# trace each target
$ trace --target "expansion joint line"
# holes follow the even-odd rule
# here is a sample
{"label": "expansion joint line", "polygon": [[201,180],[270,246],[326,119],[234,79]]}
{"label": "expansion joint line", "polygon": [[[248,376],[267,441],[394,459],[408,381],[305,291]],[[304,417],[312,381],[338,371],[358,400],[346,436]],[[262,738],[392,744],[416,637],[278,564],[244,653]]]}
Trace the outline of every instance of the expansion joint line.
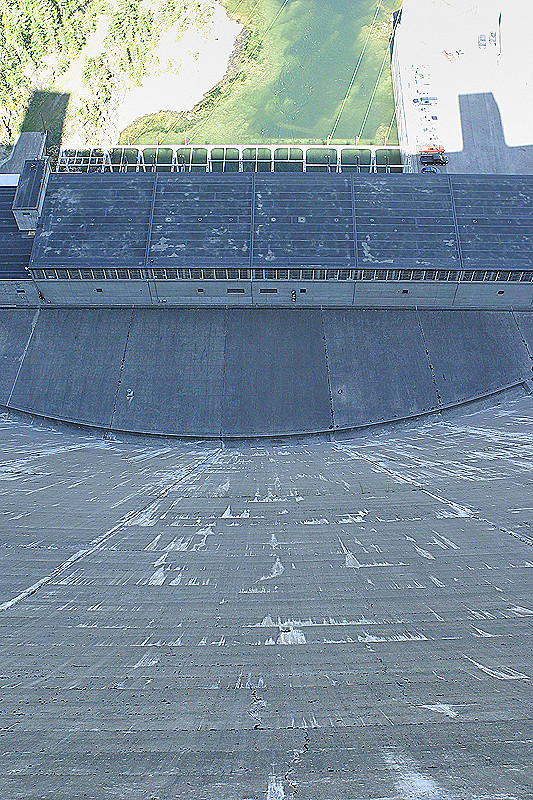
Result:
{"label": "expansion joint line", "polygon": [[456,207],[453,186],[451,174],[448,174],[448,183],[450,195],[451,207],[455,233],[457,245],[457,249],[459,258],[459,268],[461,271],[464,269],[463,256],[462,252],[459,228],[457,217]]}
{"label": "expansion joint line", "polygon": [[529,358],[532,363],[533,361],[533,354],[529,345],[527,341],[524,336],[515,312],[514,309],[510,312],[515,323],[520,337]]}
{"label": "expansion joint line", "polygon": [[227,336],[228,324],[228,308],[226,305],[224,313],[224,337],[223,350],[222,369],[221,392],[221,402],[220,406],[221,410],[220,425],[220,435],[221,447],[223,447],[223,435],[224,419],[223,415],[225,406],[225,401],[226,367]]}
{"label": "expansion joint line", "polygon": [[154,181],[152,193],[147,233],[144,260],[144,267],[146,268],[149,266],[148,261],[150,253],[150,247],[152,234],[153,222],[155,207],[157,190],[158,176],[157,170],[154,173]]}
{"label": "expansion joint line", "polygon": [[437,382],[434,368],[430,356],[420,316],[418,307],[416,307],[415,311],[420,331],[428,365],[431,375],[432,381],[435,391],[439,409],[442,409],[443,405]]}
{"label": "expansion joint line", "polygon": [[122,382],[122,377],[126,358],[128,345],[134,314],[134,307],[132,307],[130,319],[126,336],[120,369],[118,378],[117,385],[109,426],[106,432],[107,435],[112,430],[118,399],[120,389]]}
{"label": "expansion joint line", "polygon": [[327,341],[325,333],[325,328],[323,314],[323,308],[321,305],[320,310],[320,315],[322,334],[324,346],[324,350],[328,391],[330,411],[331,424],[329,427],[332,432],[335,428],[334,409],[333,404],[332,389],[331,385],[329,363],[327,345]]}
{"label": "expansion joint line", "polygon": [[6,405],[9,408],[13,393],[19,377],[28,350],[38,321],[41,309],[39,307],[33,317],[31,325],[31,330],[23,352],[20,361],[15,378],[13,382],[9,396]]}
{"label": "expansion joint line", "polygon": [[129,521],[143,512],[156,502],[166,496],[180,483],[206,464],[215,460],[219,455],[221,451],[218,449],[197,462],[183,473],[170,485],[161,490],[157,495],[153,497],[139,509],[135,509],[129,512],[114,526],[100,537],[92,541],[90,547],[77,552],[60,565],[48,575],[44,577],[18,595],[0,605],[0,612],[5,611],[36,593],[39,589],[48,584],[64,573],[70,567],[84,558],[91,555],[105,545],[109,539],[125,526]]}

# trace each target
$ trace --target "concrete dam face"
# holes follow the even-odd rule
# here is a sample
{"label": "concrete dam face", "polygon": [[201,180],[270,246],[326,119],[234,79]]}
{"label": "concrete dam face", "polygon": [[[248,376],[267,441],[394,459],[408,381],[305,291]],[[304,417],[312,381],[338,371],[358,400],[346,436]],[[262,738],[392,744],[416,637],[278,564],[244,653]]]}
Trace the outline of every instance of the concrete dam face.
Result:
{"label": "concrete dam face", "polygon": [[1,348],[0,403],[3,407],[42,417],[108,430],[187,437],[231,439],[349,431],[371,425],[422,416],[511,389],[527,393],[532,375],[533,321],[532,312],[386,309],[240,309],[75,309],[0,309],[0,338]]}

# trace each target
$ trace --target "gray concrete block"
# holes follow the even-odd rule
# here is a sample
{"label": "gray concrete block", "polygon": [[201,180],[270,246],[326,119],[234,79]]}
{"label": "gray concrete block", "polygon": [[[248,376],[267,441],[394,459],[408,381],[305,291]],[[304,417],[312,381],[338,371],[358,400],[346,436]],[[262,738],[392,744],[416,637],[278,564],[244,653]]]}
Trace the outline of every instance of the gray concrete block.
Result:
{"label": "gray concrete block", "polygon": [[461,402],[484,395],[529,377],[531,371],[527,351],[522,342],[515,320],[510,312],[471,311],[441,311],[419,311],[425,340],[441,400],[444,405]]}
{"label": "gray concrete block", "polygon": [[113,427],[126,430],[200,436],[216,436],[220,434],[225,326],[225,310],[194,310],[138,309],[134,312],[113,422]]}
{"label": "gray concrete block", "polygon": [[438,404],[416,314],[413,310],[327,310],[323,312],[326,335],[331,392],[336,426],[342,428],[369,424],[419,414],[436,408]]}
{"label": "gray concrete block", "polygon": [[22,356],[31,334],[32,323],[36,316],[36,310],[0,309],[0,404],[6,405],[19,369]]}
{"label": "gray concrete block", "polygon": [[285,309],[230,309],[228,315],[224,384],[222,432],[226,435],[253,435],[260,430],[264,435],[328,430],[332,424],[326,369],[324,343],[319,310]]}
{"label": "gray concrete block", "polygon": [[110,422],[132,310],[79,310],[42,309],[12,394],[10,405],[21,410],[70,421],[107,427]]}

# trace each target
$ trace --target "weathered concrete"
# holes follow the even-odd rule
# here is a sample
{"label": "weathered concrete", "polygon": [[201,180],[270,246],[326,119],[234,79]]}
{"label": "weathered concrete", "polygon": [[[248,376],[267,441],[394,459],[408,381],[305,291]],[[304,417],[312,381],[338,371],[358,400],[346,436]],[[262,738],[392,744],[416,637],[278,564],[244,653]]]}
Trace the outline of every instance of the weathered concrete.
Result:
{"label": "weathered concrete", "polygon": [[416,312],[409,310],[367,310],[354,314],[350,310],[324,311],[332,399],[336,427],[345,428],[420,414],[439,407]]}
{"label": "weathered concrete", "polygon": [[80,310],[72,311],[57,309],[41,311],[13,387],[9,404],[13,408],[54,418],[109,428],[117,390],[125,343],[132,312],[125,310]]}
{"label": "weathered concrete", "polygon": [[7,366],[0,376],[0,404],[37,415],[113,430],[180,436],[237,438],[301,434],[349,429],[416,416],[486,396],[515,385],[525,393],[532,376],[533,315],[527,313],[348,309],[126,309],[43,309],[35,316],[35,329],[30,339],[32,311],[3,310],[7,326],[3,360]]}
{"label": "weathered concrete", "polygon": [[316,310],[248,309],[233,309],[228,311],[228,326],[226,344],[223,404],[223,435],[253,435],[260,427],[265,435],[303,431],[302,420],[307,431],[328,431],[333,425],[326,369],[325,346],[320,312]]}
{"label": "weathered concrete", "polygon": [[206,315],[194,310],[154,314],[149,310],[136,310],[133,316],[125,353],[124,363],[112,427],[125,430],[161,433],[180,431],[185,435],[208,436],[220,436],[221,421],[226,315],[225,310],[213,310]]}
{"label": "weathered concrete", "polygon": [[438,313],[419,311],[424,339],[441,401],[444,405],[457,403],[530,377],[532,362],[522,341],[515,319],[520,318],[520,314],[477,311],[463,312],[452,312],[442,311]]}
{"label": "weathered concrete", "polygon": [[0,401],[1,405],[7,405],[10,398],[11,391],[18,373],[23,355],[31,336],[32,326],[38,316],[38,312],[34,309],[30,310],[12,309],[0,309]]}
{"label": "weathered concrete", "polygon": [[137,445],[58,433],[0,419],[0,489],[4,498],[0,527],[0,644],[2,656],[2,764],[0,794],[6,800],[129,798],[133,799],[272,800],[530,800],[532,781],[530,760],[532,734],[530,477],[533,464],[533,400],[528,398],[499,408],[390,435],[371,436],[336,444],[310,442],[273,447],[243,446],[236,448]]}

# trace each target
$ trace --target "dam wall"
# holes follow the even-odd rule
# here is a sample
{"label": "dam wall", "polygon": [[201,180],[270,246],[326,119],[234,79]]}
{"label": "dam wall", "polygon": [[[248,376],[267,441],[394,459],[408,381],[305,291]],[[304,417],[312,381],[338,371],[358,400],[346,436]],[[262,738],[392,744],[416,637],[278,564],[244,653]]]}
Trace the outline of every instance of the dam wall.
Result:
{"label": "dam wall", "polygon": [[529,392],[533,361],[533,312],[388,309],[170,309],[0,309],[0,406],[44,418],[94,427],[101,430],[201,438],[235,438],[330,433],[416,417],[486,397],[515,386]]}

